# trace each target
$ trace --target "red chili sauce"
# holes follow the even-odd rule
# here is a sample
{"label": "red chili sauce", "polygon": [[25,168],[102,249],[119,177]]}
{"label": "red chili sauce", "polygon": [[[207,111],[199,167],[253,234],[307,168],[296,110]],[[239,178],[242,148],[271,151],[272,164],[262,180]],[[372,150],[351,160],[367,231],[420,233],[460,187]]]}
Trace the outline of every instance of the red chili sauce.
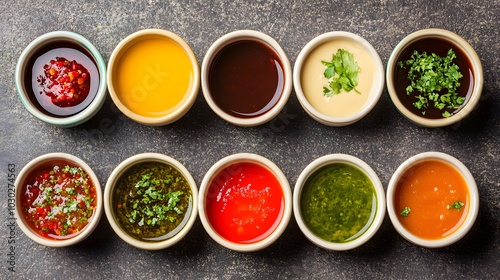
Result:
{"label": "red chili sauce", "polygon": [[55,116],[66,116],[73,115],[81,111],[87,107],[93,99],[97,92],[99,83],[99,73],[96,65],[91,56],[87,51],[73,43],[68,42],[49,44],[38,51],[28,65],[28,72],[25,78],[25,86],[27,90],[32,90],[34,97],[31,101],[47,114]]}
{"label": "red chili sauce", "polygon": [[89,222],[93,214],[97,204],[97,198],[96,190],[91,179],[82,168],[71,163],[61,161],[41,168],[30,174],[28,178],[22,185],[21,197],[22,213],[26,221],[33,230],[45,238],[59,240],[64,239],[68,239],[80,233]]}
{"label": "red chili sauce", "polygon": [[275,229],[279,223],[283,215],[284,209],[284,195],[279,182],[275,176],[266,168],[258,164],[247,162],[230,165],[218,173],[210,185],[208,192],[206,203],[206,208],[208,220],[216,232],[222,237],[232,242],[239,243],[253,243],[262,240],[271,234]]}
{"label": "red chili sauce", "polygon": [[87,97],[90,87],[90,76],[88,71],[85,67],[74,60],[70,61],[63,57],[57,57],[54,59],[50,60],[50,62],[44,65],[44,75],[39,75],[37,78],[37,82],[42,89],[43,93],[51,98],[51,102],[55,105],[61,107],[67,107],[79,104]]}
{"label": "red chili sauce", "polygon": [[243,40],[231,44],[225,47],[218,53],[211,66],[209,72],[209,86],[211,94],[216,104],[226,113],[235,117],[244,118],[250,118],[262,115],[269,111],[278,102],[283,91],[285,78],[282,63],[275,51],[262,43],[250,40]]}

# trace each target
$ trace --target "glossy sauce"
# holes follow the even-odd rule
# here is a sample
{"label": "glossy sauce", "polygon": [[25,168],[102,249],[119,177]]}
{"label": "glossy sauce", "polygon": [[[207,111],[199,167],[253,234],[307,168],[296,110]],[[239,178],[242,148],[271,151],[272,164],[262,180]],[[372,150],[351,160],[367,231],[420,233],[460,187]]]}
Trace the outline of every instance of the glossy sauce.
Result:
{"label": "glossy sauce", "polygon": [[192,211],[193,205],[191,187],[182,173],[174,167],[164,163],[151,161],[153,162],[142,162],[132,166],[122,174],[112,192],[112,205],[118,224],[131,236],[139,240],[152,242],[171,238],[181,230],[187,222]]}
{"label": "glossy sauce", "polygon": [[269,111],[279,100],[284,88],[284,83],[285,79],[283,67],[277,54],[267,46],[257,41],[246,40],[233,43],[225,47],[218,53],[211,66],[209,72],[209,86],[211,94],[216,104],[226,113],[235,117],[244,118],[250,118],[262,115]]}
{"label": "glossy sauce", "polygon": [[187,98],[187,93],[192,86],[194,77],[193,68],[189,57],[182,47],[173,40],[160,38],[150,38],[139,41],[128,48],[120,57],[115,70],[116,72],[113,78],[117,94],[124,105],[133,112],[139,115],[149,117],[160,117],[170,113],[178,108],[184,99]]}
{"label": "glossy sauce", "polygon": [[304,185],[300,198],[301,214],[307,227],[317,236],[329,242],[344,243],[354,240],[363,234],[373,222],[377,209],[377,200],[373,184],[366,174],[358,168],[347,164],[339,163],[334,163],[323,167],[316,171],[309,177]]}
{"label": "glossy sauce", "polygon": [[215,177],[209,187],[206,202],[206,210],[208,219],[216,232],[224,238],[232,242],[241,243],[251,243],[260,241],[270,235],[275,229],[279,223],[283,215],[284,207],[284,195],[278,180],[268,169],[257,164],[248,162],[244,162],[231,165],[222,170]]}
{"label": "glossy sauce", "polygon": [[[50,116],[61,117],[70,116],[78,113],[86,108],[92,101],[97,93],[100,81],[99,72],[91,54],[86,50],[74,43],[64,41],[49,44],[43,47],[33,55],[28,64],[24,82],[26,90],[28,90],[31,102],[40,110]],[[62,85],[69,83],[68,72],[74,72],[69,70],[79,70],[86,76],[80,85],[85,87],[76,92],[81,96],[68,102],[67,100],[57,101],[55,97],[67,94],[67,89],[63,89]],[[64,73],[53,76],[48,76],[48,68],[53,61],[62,61],[62,59],[66,60],[76,68],[54,67]],[[70,86],[77,86],[78,76],[76,78]],[[66,83],[60,79],[68,80]]]}
{"label": "glossy sauce", "polygon": [[[375,63],[368,53],[358,43],[348,40],[339,39],[323,43],[310,52],[304,63],[301,74],[301,79],[302,89],[306,98],[311,105],[322,114],[333,117],[344,117],[352,115],[360,111],[360,110],[367,100],[370,93],[375,76]],[[361,94],[357,93],[353,90],[349,92],[343,90],[338,94],[336,94],[331,97],[324,97],[323,88],[328,86],[328,80],[323,74],[326,68],[320,61],[332,61],[332,55],[336,53],[338,49],[344,49],[352,53],[360,68],[359,76],[359,84],[355,87]]]}
{"label": "glossy sauce", "polygon": [[[416,90],[409,95],[406,94],[406,89],[411,83],[408,77],[410,66],[403,69],[396,65],[394,74],[395,88],[399,99],[407,109],[416,115],[431,119],[436,119],[443,118],[442,114],[445,110],[451,113],[457,113],[468,101],[472,93],[474,81],[474,75],[471,64],[464,53],[452,43],[436,38],[426,38],[415,42],[409,45],[398,58],[397,61],[405,61],[409,59],[415,50],[421,53],[425,51],[429,54],[433,53],[445,57],[450,49],[453,49],[457,57],[453,61],[458,67],[463,76],[459,81],[460,85],[457,89],[458,96],[466,97],[465,101],[459,109],[446,109],[440,110],[434,107],[432,102],[429,102],[429,107],[425,109],[426,113],[422,115],[421,111],[412,104],[417,101],[416,96],[421,94]],[[444,89],[440,92],[445,93],[448,91]]]}
{"label": "glossy sauce", "polygon": [[[401,223],[406,229],[420,238],[429,239],[438,239],[452,234],[462,223],[468,214],[469,204],[469,195],[465,181],[461,174],[453,167],[446,163],[433,160],[435,161],[426,161],[418,164],[406,171],[398,183],[395,195],[395,210]],[[458,201],[465,204],[460,210],[448,207]],[[410,207],[410,211],[407,218],[400,214],[405,207]]]}

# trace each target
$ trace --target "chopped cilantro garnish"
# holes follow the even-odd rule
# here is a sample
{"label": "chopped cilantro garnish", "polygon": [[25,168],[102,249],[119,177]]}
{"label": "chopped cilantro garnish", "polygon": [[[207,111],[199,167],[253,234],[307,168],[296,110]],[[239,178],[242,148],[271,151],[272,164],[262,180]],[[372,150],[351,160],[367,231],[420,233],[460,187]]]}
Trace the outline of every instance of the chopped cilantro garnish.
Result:
{"label": "chopped cilantro garnish", "polygon": [[[465,102],[465,98],[458,95],[457,89],[460,85],[459,81],[463,76],[458,66],[452,61],[456,58],[456,54],[451,48],[444,57],[438,55],[434,53],[428,54],[425,51],[421,53],[415,50],[409,59],[405,61],[399,61],[398,66],[402,68],[410,67],[408,74],[408,78],[411,83],[406,89],[407,96],[416,90],[420,95],[415,96],[416,100],[413,104],[417,109],[422,110],[421,113],[425,116],[425,111],[431,104],[436,108],[441,111],[446,109],[450,110],[457,109]],[[443,117],[449,117],[453,114],[446,110],[442,114]]]}
{"label": "chopped cilantro garnish", "polygon": [[[176,206],[181,199],[180,196],[184,193],[181,191],[173,191],[165,192],[162,185],[167,185],[171,182],[171,178],[165,179],[156,178],[153,173],[145,173],[135,185],[136,190],[135,194],[131,194],[130,202],[134,210],[130,212],[129,221],[131,223],[135,223],[139,219],[138,225],[141,226],[144,224],[154,226],[163,221],[170,220],[166,212],[174,211],[178,214],[182,214],[182,211]],[[181,177],[177,177],[175,182],[177,182],[183,179]]]}
{"label": "chopped cilantro garnish", "polygon": [[329,87],[323,87],[323,92],[326,97],[330,97],[341,92],[342,89],[349,93],[352,89],[353,90],[358,93],[361,93],[355,88],[358,84],[358,74],[360,69],[357,63],[354,59],[353,54],[343,49],[338,49],[336,54],[332,55],[332,59],[330,62],[326,61],[321,61],[323,65],[327,67],[324,72],[324,76],[329,80]]}
{"label": "chopped cilantro garnish", "polygon": [[411,211],[412,210],[408,207],[405,207],[400,214],[405,217],[407,217]]}
{"label": "chopped cilantro garnish", "polygon": [[117,200],[113,204],[116,215],[118,221],[125,231],[136,238],[146,240],[166,236],[179,227],[186,216],[191,214],[192,196],[190,185],[181,172],[171,165],[159,162],[144,162],[135,165],[125,172],[118,181],[112,195]]}
{"label": "chopped cilantro garnish", "polygon": [[457,209],[459,212],[464,205],[465,205],[464,203],[460,201],[457,201],[450,205],[447,205],[447,209]]}

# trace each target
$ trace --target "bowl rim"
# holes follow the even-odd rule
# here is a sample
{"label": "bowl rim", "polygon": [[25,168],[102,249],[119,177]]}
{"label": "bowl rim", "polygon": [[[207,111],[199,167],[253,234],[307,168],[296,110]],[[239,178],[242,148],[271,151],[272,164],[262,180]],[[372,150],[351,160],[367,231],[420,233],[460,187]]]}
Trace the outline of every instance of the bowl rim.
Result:
{"label": "bowl rim", "polygon": [[[76,156],[66,153],[56,152],[41,155],[31,160],[22,168],[15,181],[15,196],[16,200],[15,207],[15,215],[18,226],[27,237],[39,244],[50,247],[64,247],[74,245],[86,239],[95,229],[98,225],[102,215],[103,209],[103,202],[102,189],[97,176],[89,166],[83,160]],[[78,235],[65,240],[53,240],[42,237],[36,233],[27,225],[22,213],[20,202],[21,202],[21,191],[26,180],[26,176],[29,176],[32,171],[36,171],[39,167],[46,164],[58,160],[63,160],[68,161],[82,168],[91,179],[96,190],[96,194],[97,204],[93,213],[91,220]]]}
{"label": "bowl rim", "polygon": [[[386,210],[385,192],[381,182],[374,170],[364,161],[356,157],[345,154],[329,154],[316,159],[307,165],[300,174],[295,185],[293,196],[293,207],[295,219],[301,231],[311,242],[320,247],[328,250],[337,251],[344,251],[354,249],[366,243],[377,233],[383,222],[385,216]],[[351,241],[344,243],[338,243],[326,241],[314,234],[306,225],[301,214],[300,199],[304,185],[309,177],[315,172],[321,168],[335,163],[340,163],[347,164],[356,168],[363,172],[370,179],[373,184],[377,199],[377,210],[374,219],[368,229],[359,237]]]}
{"label": "bowl rim", "polygon": [[[201,85],[204,98],[209,106],[219,117],[232,124],[245,127],[261,125],[271,120],[279,114],[286,104],[290,96],[293,87],[292,78],[292,68],[288,57],[283,49],[277,41],[269,35],[259,31],[245,29],[230,32],[217,39],[209,48],[206,53],[203,60],[201,70]],[[260,42],[267,46],[277,54],[281,61],[285,78],[283,90],[280,98],[276,104],[265,113],[259,116],[250,118],[239,118],[226,113],[217,105],[211,95],[208,78],[211,64],[218,53],[225,47],[230,44],[242,40],[252,40]]]}
{"label": "bowl rim", "polygon": [[[472,227],[478,215],[479,209],[479,195],[476,183],[469,169],[460,161],[451,155],[445,153],[432,151],[417,154],[404,161],[394,172],[388,184],[387,191],[387,209],[391,222],[398,233],[404,238],[412,243],[423,247],[432,248],[438,248],[450,245],[458,241],[466,235]],[[470,198],[470,202],[469,211],[466,218],[458,229],[446,237],[439,239],[426,239],[418,237],[411,233],[402,226],[398,218],[398,214],[394,208],[394,196],[397,188],[397,184],[401,176],[410,168],[416,164],[433,160],[437,160],[445,163],[456,169],[463,177],[467,185]]]}
{"label": "bowl rim", "polygon": [[[198,200],[198,206],[200,219],[204,228],[211,238],[219,244],[228,249],[241,252],[252,252],[264,249],[274,243],[283,234],[289,223],[292,213],[292,192],[288,181],[285,175],[277,165],[270,160],[262,156],[251,153],[237,153],[225,157],[221,159],[216,163],[212,165],[205,175],[200,186],[200,194]],[[257,242],[244,244],[240,243],[232,242],[220,236],[212,227],[205,211],[205,200],[210,184],[216,175],[225,168],[233,164],[241,163],[242,162],[248,162],[257,164],[269,170],[278,180],[283,191],[284,207],[283,215],[279,223],[271,234],[265,238]]]}
{"label": "bowl rim", "polygon": [[[117,44],[110,56],[108,63],[107,81],[110,95],[114,103],[122,113],[131,119],[139,123],[152,126],[160,126],[169,124],[178,120],[186,114],[192,107],[197,97],[200,84],[200,71],[198,61],[195,54],[189,44],[180,36],[170,31],[157,28],[150,28],[140,30],[128,35]],[[165,115],[157,117],[150,117],[141,115],[131,110],[123,104],[113,83],[116,65],[124,54],[131,46],[140,41],[149,39],[151,38],[160,38],[173,41],[181,47],[189,58],[193,71],[192,85],[187,90],[184,97],[178,104],[174,106],[175,110]]]}
{"label": "bowl rim", "polygon": [[[378,53],[374,47],[364,38],[354,33],[343,31],[332,31],[321,34],[314,38],[305,45],[300,52],[297,58],[294,66],[293,79],[294,87],[296,95],[303,109],[315,120],[323,124],[331,126],[342,126],[349,125],[358,121],[368,114],[375,106],[378,102],[381,96],[385,86],[385,76],[384,66]],[[373,60],[375,67],[374,71],[376,75],[367,100],[363,105],[360,111],[349,116],[339,117],[335,117],[329,116],[320,112],[310,104],[304,94],[302,87],[301,76],[302,68],[310,53],[315,49],[324,43],[339,39],[346,39],[354,42],[364,48]]]}
{"label": "bowl rim", "polygon": [[[106,184],[104,192],[104,208],[106,217],[114,232],[125,242],[137,248],[147,250],[158,250],[170,247],[182,240],[188,233],[195,223],[198,213],[197,207],[198,191],[196,183],[192,176],[185,166],[175,159],[169,156],[163,154],[147,152],[134,155],[123,160],[111,173]],[[187,222],[181,230],[176,234],[168,239],[152,242],[143,241],[136,239],[125,232],[118,224],[114,216],[111,203],[112,193],[115,187],[115,184],[126,171],[131,167],[137,164],[146,162],[160,162],[174,167],[183,175],[190,186],[192,194],[192,205],[193,207]]]}
{"label": "bowl rim", "polygon": [[[463,38],[459,35],[451,31],[437,28],[429,28],[416,31],[406,36],[399,42],[391,53],[387,62],[386,75],[386,80],[387,90],[391,100],[395,107],[404,117],[417,124],[426,127],[441,127],[451,125],[462,120],[470,114],[476,107],[481,97],[484,81],[482,64],[480,59],[473,47]],[[394,69],[397,67],[397,60],[401,52],[405,50],[408,45],[421,39],[434,38],[447,41],[452,44],[463,52],[469,60],[472,68],[474,79],[473,92],[465,105],[455,114],[447,118],[430,119],[414,114],[405,107],[399,99],[394,85],[393,76]]]}
{"label": "bowl rim", "polygon": [[[34,116],[44,122],[53,125],[61,127],[71,127],[76,126],[85,122],[94,116],[100,109],[103,105],[107,95],[106,64],[102,56],[95,46],[87,39],[80,34],[70,31],[63,31],[59,30],[46,33],[36,38],[31,42],[27,46],[22,52],[16,64],[15,75],[16,91],[24,107]],[[99,83],[98,90],[93,100],[86,108],[74,115],[63,117],[56,117],[48,115],[40,111],[30,100],[24,84],[25,69],[30,58],[42,47],[49,43],[57,41],[70,41],[88,50],[94,61],[99,72]]]}

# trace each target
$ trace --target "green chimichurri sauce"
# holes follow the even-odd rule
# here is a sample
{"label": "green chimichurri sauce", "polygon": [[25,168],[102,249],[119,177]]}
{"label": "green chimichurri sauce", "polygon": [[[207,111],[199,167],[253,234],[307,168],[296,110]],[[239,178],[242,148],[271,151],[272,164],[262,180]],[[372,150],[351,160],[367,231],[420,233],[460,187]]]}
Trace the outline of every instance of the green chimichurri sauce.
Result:
{"label": "green chimichurri sauce", "polygon": [[192,194],[189,184],[183,175],[175,168],[167,164],[156,162],[145,162],[134,165],[130,168],[119,178],[118,182],[113,191],[113,210],[121,227],[129,234],[135,238],[146,241],[155,241],[167,239],[175,235],[184,225],[187,221],[192,210]]}
{"label": "green chimichurri sauce", "polygon": [[323,167],[316,171],[309,177],[304,186],[300,197],[301,203],[301,213],[306,225],[314,234],[323,239],[330,242],[342,243],[354,240],[365,232],[371,224],[375,216],[377,209],[377,201],[373,184],[366,174],[356,167],[347,164],[335,163]]}

